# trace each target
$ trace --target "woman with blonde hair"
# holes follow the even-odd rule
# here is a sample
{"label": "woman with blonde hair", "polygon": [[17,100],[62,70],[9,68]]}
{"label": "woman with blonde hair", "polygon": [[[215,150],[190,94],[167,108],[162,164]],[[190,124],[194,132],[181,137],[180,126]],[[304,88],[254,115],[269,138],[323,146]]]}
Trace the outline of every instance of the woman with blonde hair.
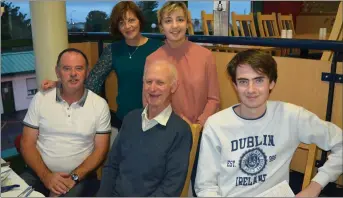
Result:
{"label": "woman with blonde hair", "polygon": [[[182,2],[175,2],[167,1],[158,12],[158,23],[160,30],[166,37],[165,44],[146,58],[146,65],[154,60],[163,59],[168,61],[176,66],[178,73],[178,87],[172,98],[172,106],[174,111],[182,117],[192,123],[197,123],[203,126],[209,116],[213,114],[218,110],[219,104],[219,85],[217,75],[215,60],[211,52],[207,49],[188,40],[186,36],[186,32],[191,22],[186,5]],[[145,99],[144,97],[143,100],[144,104],[146,104]]]}

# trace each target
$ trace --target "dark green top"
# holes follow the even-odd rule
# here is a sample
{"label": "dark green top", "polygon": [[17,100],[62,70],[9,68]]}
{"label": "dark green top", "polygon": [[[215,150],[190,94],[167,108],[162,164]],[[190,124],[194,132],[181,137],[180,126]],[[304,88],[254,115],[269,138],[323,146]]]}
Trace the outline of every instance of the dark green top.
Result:
{"label": "dark green top", "polygon": [[146,43],[138,47],[136,46],[128,46],[124,40],[122,40],[115,42],[105,47],[103,53],[94,67],[91,71],[86,83],[86,87],[96,93],[100,95],[102,86],[107,77],[112,70],[114,70],[118,79],[118,95],[116,99],[118,107],[116,115],[121,121],[128,112],[138,108],[142,108],[142,83],[144,68],[146,57],[159,48],[163,44],[160,40],[149,39]]}

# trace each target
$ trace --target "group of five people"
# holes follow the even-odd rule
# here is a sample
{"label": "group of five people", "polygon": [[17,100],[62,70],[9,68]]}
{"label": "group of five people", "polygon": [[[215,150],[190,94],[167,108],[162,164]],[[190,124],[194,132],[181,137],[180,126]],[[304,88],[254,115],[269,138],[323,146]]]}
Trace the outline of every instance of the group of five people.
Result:
{"label": "group of five people", "polygon": [[[268,101],[269,95],[275,85],[277,78],[277,68],[275,60],[268,54],[255,50],[238,53],[228,64],[228,71],[238,95],[240,103],[217,113],[219,106],[219,87],[215,59],[210,51],[187,40],[186,33],[190,20],[186,5],[182,2],[166,2],[158,12],[158,22],[160,30],[166,37],[164,44],[160,41],[147,38],[141,35],[144,22],[142,13],[134,2],[119,2],[114,6],[111,16],[111,34],[120,35],[124,38],[107,46],[93,69],[88,73],[88,60],[84,53],[78,49],[68,48],[60,53],[55,69],[58,81],[45,81],[41,84],[44,91],[37,92],[31,103],[24,121],[24,128],[21,144],[21,152],[29,168],[22,175],[25,181],[47,196],[158,196],[180,196],[188,170],[189,156],[192,144],[192,135],[189,123],[196,123],[204,126],[200,146],[198,168],[194,170],[194,188],[197,196],[246,196],[255,195],[289,178],[289,164],[295,150],[300,142],[315,143],[322,149],[332,151],[329,158],[308,187],[299,194],[305,196],[318,196],[323,187],[337,178],[342,172],[342,130],[334,124],[320,120],[317,116],[303,108],[288,103]],[[120,121],[116,127],[120,130],[109,152],[111,125],[111,117],[107,102],[98,95],[107,76],[113,69],[118,76],[118,89],[116,118]],[[96,170],[105,160],[100,187],[96,185]]]}

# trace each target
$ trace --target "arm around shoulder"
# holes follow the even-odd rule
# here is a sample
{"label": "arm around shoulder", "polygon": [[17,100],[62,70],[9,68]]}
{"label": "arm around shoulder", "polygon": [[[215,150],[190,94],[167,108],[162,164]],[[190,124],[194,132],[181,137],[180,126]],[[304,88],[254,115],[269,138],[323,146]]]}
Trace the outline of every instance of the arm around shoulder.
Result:
{"label": "arm around shoulder", "polygon": [[101,89],[107,77],[112,70],[112,54],[111,45],[109,45],[104,48],[104,50],[99,59],[90,72],[87,78],[85,83],[86,87],[94,92],[94,93],[99,94],[101,93]]}

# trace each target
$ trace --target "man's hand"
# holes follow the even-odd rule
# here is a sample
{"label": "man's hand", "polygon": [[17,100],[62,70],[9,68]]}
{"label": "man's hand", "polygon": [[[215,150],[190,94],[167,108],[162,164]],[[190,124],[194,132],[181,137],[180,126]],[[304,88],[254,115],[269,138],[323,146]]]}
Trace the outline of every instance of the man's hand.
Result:
{"label": "man's hand", "polygon": [[41,89],[44,91],[46,91],[55,87],[56,87],[56,83],[57,85],[56,81],[47,80],[43,80],[41,84]]}
{"label": "man's hand", "polygon": [[42,178],[42,182],[43,182],[46,188],[47,188],[53,193],[57,195],[59,195],[67,193],[75,184],[75,182],[69,178],[69,179],[67,178],[71,176],[67,173],[64,173],[59,172],[55,173],[49,173],[44,177]]}
{"label": "man's hand", "polygon": [[306,188],[296,195],[296,197],[318,197],[322,189],[321,185],[316,182],[312,181],[309,186],[306,187]]}

